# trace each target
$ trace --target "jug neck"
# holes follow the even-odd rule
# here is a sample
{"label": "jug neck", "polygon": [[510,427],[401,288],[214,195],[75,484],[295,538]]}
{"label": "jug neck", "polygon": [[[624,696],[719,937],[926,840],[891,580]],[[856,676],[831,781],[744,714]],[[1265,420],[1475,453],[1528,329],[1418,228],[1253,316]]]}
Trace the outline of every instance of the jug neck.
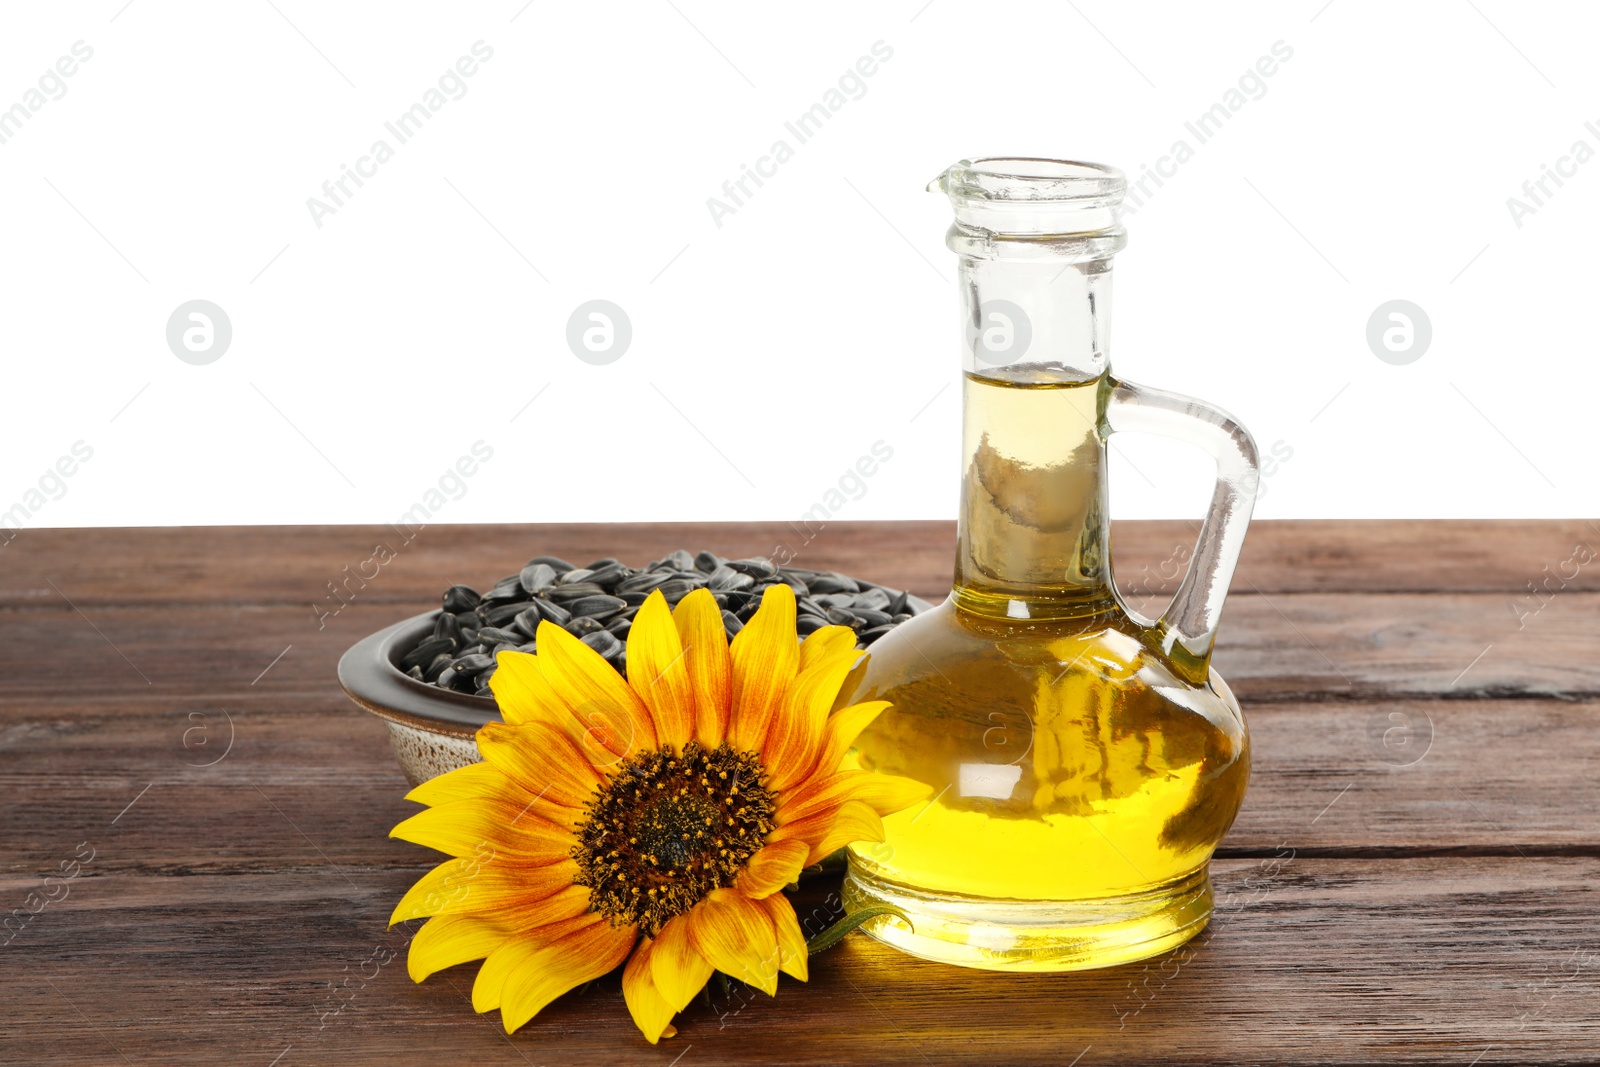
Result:
{"label": "jug neck", "polygon": [[1123,182],[1119,172],[1097,165],[1014,159],[957,163],[935,183],[949,195],[956,215],[946,243],[959,257],[963,344],[963,469],[954,595],[961,608],[984,616],[1044,620],[1095,619],[1121,610],[1111,584],[1103,416],[1110,388],[1109,341],[1112,255],[1126,243],[1118,218]]}

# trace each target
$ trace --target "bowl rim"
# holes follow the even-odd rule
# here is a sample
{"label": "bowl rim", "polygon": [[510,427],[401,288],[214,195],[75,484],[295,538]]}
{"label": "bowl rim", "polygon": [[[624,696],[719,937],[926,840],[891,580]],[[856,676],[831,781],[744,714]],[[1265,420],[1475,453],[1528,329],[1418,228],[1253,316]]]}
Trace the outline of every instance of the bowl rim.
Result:
{"label": "bowl rim", "polygon": [[[431,633],[442,607],[394,623],[357,641],[341,656],[337,670],[340,686],[352,701],[381,718],[418,729],[470,737],[485,723],[503,721],[494,699],[445,689],[410,677],[397,666],[403,655],[426,633]],[[932,609],[932,603],[908,593],[908,605],[914,605],[914,615]],[[861,586],[899,593],[889,587],[855,578]]]}

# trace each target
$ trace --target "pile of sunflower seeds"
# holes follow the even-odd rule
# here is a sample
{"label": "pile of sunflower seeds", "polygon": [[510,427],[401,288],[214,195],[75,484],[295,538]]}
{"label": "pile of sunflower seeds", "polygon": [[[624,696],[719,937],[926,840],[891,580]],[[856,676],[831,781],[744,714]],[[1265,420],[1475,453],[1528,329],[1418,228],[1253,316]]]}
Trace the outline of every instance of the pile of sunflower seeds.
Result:
{"label": "pile of sunflower seeds", "polygon": [[659,590],[671,606],[696,588],[708,588],[719,605],[729,638],[738,633],[758,608],[765,589],[779,583],[790,585],[797,598],[797,631],[803,636],[827,625],[844,625],[856,630],[858,648],[868,646],[919,610],[908,594],[832,572],[779,567],[762,558],[727,560],[705,550],[694,556],[682,548],[639,570],[611,558],[600,559],[581,567],[549,555],[533,558],[518,574],[507,576],[482,595],[466,585],[453,585],[444,592],[434,631],[401,658],[398,667],[412,678],[450,690],[490,697],[489,680],[495,671],[495,656],[504,649],[535,653],[538,623],[547,620],[577,637],[626,677],[625,644],[635,615],[652,591]]}

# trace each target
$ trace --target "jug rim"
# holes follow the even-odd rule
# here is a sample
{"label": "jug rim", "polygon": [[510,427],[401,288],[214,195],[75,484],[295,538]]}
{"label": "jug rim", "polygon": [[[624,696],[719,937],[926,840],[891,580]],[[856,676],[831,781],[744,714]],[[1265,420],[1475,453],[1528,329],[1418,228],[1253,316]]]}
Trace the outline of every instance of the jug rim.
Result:
{"label": "jug rim", "polygon": [[954,198],[966,199],[1047,202],[1073,201],[1088,207],[1086,201],[1108,206],[1121,203],[1126,191],[1126,177],[1119,168],[1094,162],[1022,156],[990,156],[958,161],[928,184],[928,191],[942,191]]}

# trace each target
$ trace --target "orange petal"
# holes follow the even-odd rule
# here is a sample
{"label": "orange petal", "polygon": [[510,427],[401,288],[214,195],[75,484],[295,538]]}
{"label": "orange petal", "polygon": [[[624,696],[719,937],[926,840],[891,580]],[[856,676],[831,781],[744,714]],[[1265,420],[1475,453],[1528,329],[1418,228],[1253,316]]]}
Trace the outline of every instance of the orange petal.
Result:
{"label": "orange petal", "polygon": [[388,924],[431,915],[469,913],[512,907],[537,901],[573,884],[579,868],[571,858],[542,866],[512,866],[476,857],[466,857],[441,863],[415,883],[394,909]]}
{"label": "orange petal", "polygon": [[507,1033],[513,1032],[531,1019],[555,998],[577,986],[606,974],[624,961],[636,943],[637,932],[635,927],[614,927],[602,919],[542,945],[509,970],[501,992],[502,1021]]}
{"label": "orange petal", "polygon": [[768,913],[773,922],[777,939],[781,971],[801,981],[808,981],[808,949],[795,912],[789,899],[780,893],[762,898],[758,902]]}
{"label": "orange petal", "polygon": [[789,688],[769,730],[762,752],[764,763],[771,771],[770,786],[780,792],[807,777],[811,772],[822,744],[824,727],[840,686],[856,656],[852,645],[848,655],[836,655],[820,658],[809,667],[801,669],[794,682]]}
{"label": "orange petal", "polygon": [[737,876],[736,885],[740,892],[751,899],[761,899],[779,891],[797,879],[809,853],[805,842],[790,840],[767,844],[753,855]]}
{"label": "orange petal", "polygon": [[657,738],[648,712],[630,687],[606,660],[571,634],[547,621],[541,621],[537,630],[537,657],[543,677],[570,710],[579,731],[580,742],[593,763],[602,770],[634,751],[655,748]]}
{"label": "orange petal", "polygon": [[477,746],[485,761],[501,769],[531,795],[566,807],[583,808],[603,781],[587,755],[559,728],[544,722],[530,722],[515,726],[491,722],[481,727],[476,736]]}
{"label": "orange petal", "polygon": [[689,939],[695,950],[716,969],[772,995],[776,993],[779,958],[775,931],[768,913],[756,902],[748,899],[731,887],[724,887],[711,893],[687,913]]}
{"label": "orange petal", "polygon": [[690,943],[688,918],[685,913],[674,918],[664,925],[655,940],[652,958],[652,974],[655,988],[676,1011],[683,1011],[705,985],[715,968]]}
{"label": "orange petal", "polygon": [[676,1011],[656,987],[652,977],[652,940],[646,937],[641,940],[628,961],[623,973],[622,986],[626,1004],[633,1019],[643,1035],[650,1043],[656,1044],[669,1028]]}
{"label": "orange petal", "polygon": [[571,721],[570,708],[561,699],[545,678],[535,655],[513,650],[504,650],[496,656],[496,669],[489,682],[503,721],[512,724],[534,721],[543,721],[564,726]]}
{"label": "orange petal", "polygon": [[709,590],[702,588],[691,591],[678,603],[673,616],[683,650],[695,704],[694,738],[709,750],[714,750],[726,739],[729,723],[732,669],[725,626],[718,606]]}
{"label": "orange petal", "polygon": [[435,916],[421,927],[411,941],[407,968],[414,981],[421,981],[431,974],[448,967],[484,957],[511,939],[534,929],[577,917],[588,909],[590,895],[585,887],[571,886],[530,905],[479,914]]}
{"label": "orange petal", "polygon": [[[546,804],[546,811],[537,814],[538,805],[526,807],[501,800],[472,798],[440,804],[415,815],[392,828],[390,836],[460,857],[494,855],[505,855],[507,860],[533,864],[550,863],[567,856],[577,841],[570,828],[582,813]],[[561,825],[544,816],[565,811],[573,817],[573,824]]]}
{"label": "orange petal", "polygon": [[833,774],[839,770],[846,755],[860,733],[891,705],[886,701],[875,701],[850,706],[839,710],[828,717],[823,728],[821,748],[814,765],[808,772],[823,775]]}
{"label": "orange petal", "polygon": [[629,631],[626,650],[628,683],[651,713],[658,742],[679,749],[693,737],[695,724],[694,697],[682,642],[664,596],[657,590],[651,593],[636,615]]}
{"label": "orange petal", "polygon": [[799,662],[799,648],[795,626],[796,614],[794,592],[788,585],[780,584],[767,588],[758,610],[730,644],[732,671],[730,741],[737,750],[759,751],[789,687],[794,683]]}

